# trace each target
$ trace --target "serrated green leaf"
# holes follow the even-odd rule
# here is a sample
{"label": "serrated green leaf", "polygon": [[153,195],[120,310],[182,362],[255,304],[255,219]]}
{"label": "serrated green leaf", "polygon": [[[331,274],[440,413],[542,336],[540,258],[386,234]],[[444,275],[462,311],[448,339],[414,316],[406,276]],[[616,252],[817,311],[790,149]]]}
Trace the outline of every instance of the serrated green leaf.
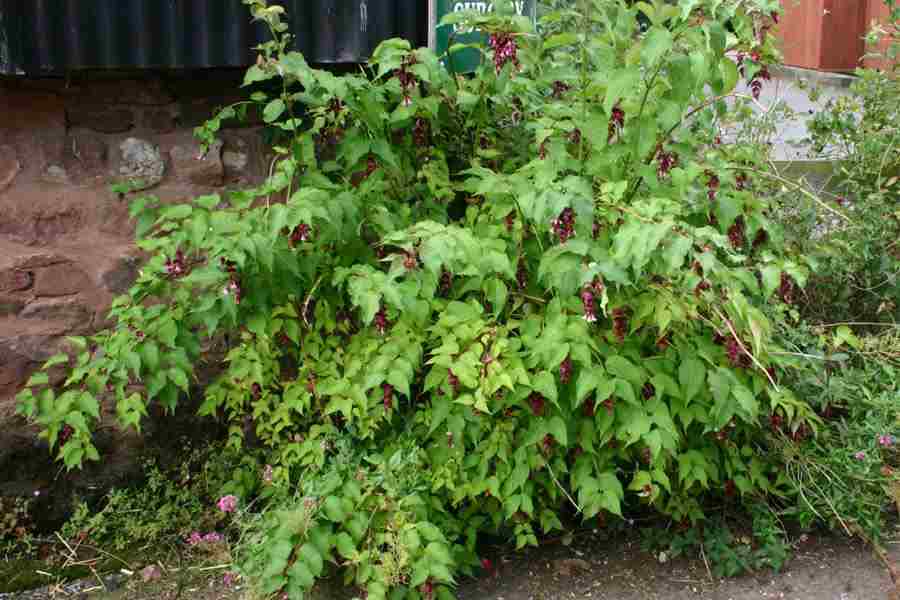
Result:
{"label": "serrated green leaf", "polygon": [[567,447],[568,445],[567,427],[565,422],[560,416],[553,416],[548,423],[548,431],[562,447]]}
{"label": "serrated green leaf", "polygon": [[357,553],[356,546],[349,534],[345,532],[340,532],[336,538],[336,548],[339,554],[344,558],[350,560],[354,559]]}
{"label": "serrated green leaf", "polygon": [[324,500],[322,508],[325,515],[331,522],[340,523],[345,520],[346,516],[341,500],[335,496],[329,496]]}

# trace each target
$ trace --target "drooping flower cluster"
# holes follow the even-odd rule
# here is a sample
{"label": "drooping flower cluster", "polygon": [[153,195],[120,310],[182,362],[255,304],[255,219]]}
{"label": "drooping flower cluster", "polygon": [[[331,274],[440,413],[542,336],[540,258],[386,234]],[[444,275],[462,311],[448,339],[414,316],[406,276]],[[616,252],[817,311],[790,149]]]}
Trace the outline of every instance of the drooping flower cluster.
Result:
{"label": "drooping flower cluster", "polygon": [[586,286],[581,293],[581,298],[584,314],[584,318],[587,322],[592,323],[597,321],[597,318],[595,310],[594,296],[592,288]]}
{"label": "drooping flower cluster", "polygon": [[612,110],[608,128],[608,141],[611,141],[616,134],[618,132],[624,127],[625,113],[620,107],[616,106]]}
{"label": "drooping flower cluster", "polygon": [[242,296],[242,290],[239,282],[234,278],[232,278],[223,290],[223,295],[232,295],[234,298],[236,304],[240,304]]}
{"label": "drooping flower cluster", "polygon": [[400,68],[395,71],[395,75],[400,82],[403,96],[402,101],[403,106],[410,106],[412,103],[412,90],[418,83],[417,76],[409,69],[418,62],[414,53],[409,53],[403,60]]}
{"label": "drooping flower cluster", "polygon": [[181,249],[178,249],[174,258],[167,258],[165,265],[165,272],[168,277],[173,278],[181,277],[187,273],[187,267],[184,254]]}
{"label": "drooping flower cluster", "polygon": [[418,254],[414,251],[404,251],[404,267],[409,271],[415,270],[418,265]]}
{"label": "drooping flower cluster", "polygon": [[886,434],[878,436],[878,444],[882,447],[892,447],[896,442],[895,436]]}
{"label": "drooping flower cluster", "polygon": [[557,218],[551,221],[551,231],[560,239],[561,243],[565,243],[569,239],[575,235],[575,214],[572,208],[566,206],[561,212]]}
{"label": "drooping flower cluster", "polygon": [[381,306],[379,310],[375,315],[373,323],[380,336],[381,335],[384,335],[386,331],[390,325],[385,308],[384,306]]}
{"label": "drooping flower cluster", "polygon": [[657,174],[659,179],[666,177],[671,170],[677,164],[678,158],[677,154],[660,150],[657,156],[657,160],[658,164],[657,169]]}
{"label": "drooping flower cluster", "polygon": [[233,295],[236,304],[240,304],[242,295],[242,290],[239,281],[236,263],[221,257],[220,262],[221,268],[227,272],[230,276],[229,283],[224,287],[223,292],[224,295]]}
{"label": "drooping flower cluster", "polygon": [[508,33],[492,33],[489,38],[489,44],[494,53],[494,62],[495,70],[498,75],[506,64],[511,63],[518,69],[519,63],[517,53],[518,48],[514,37]]}
{"label": "drooping flower cluster", "polygon": [[311,229],[309,225],[305,223],[300,223],[292,231],[289,238],[289,244],[291,248],[293,248],[301,243],[308,242],[311,238]]}

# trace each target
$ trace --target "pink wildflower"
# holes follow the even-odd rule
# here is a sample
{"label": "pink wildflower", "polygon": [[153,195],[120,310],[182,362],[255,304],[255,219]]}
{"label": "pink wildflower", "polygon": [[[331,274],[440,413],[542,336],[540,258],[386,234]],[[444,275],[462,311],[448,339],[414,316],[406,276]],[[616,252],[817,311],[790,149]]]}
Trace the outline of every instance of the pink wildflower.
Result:
{"label": "pink wildflower", "polygon": [[217,504],[218,508],[223,512],[228,513],[234,512],[236,510],[238,501],[237,497],[233,495],[227,495],[221,498],[220,498]]}

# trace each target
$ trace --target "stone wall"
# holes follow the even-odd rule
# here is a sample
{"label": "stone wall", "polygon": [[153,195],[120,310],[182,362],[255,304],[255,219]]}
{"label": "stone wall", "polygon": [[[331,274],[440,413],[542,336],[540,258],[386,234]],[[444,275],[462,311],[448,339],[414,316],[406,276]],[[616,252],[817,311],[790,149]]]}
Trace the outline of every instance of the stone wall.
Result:
{"label": "stone wall", "polygon": [[134,181],[162,198],[175,200],[255,181],[265,170],[260,132],[253,126],[223,130],[223,140],[202,157],[191,132],[220,106],[239,98],[240,72],[220,71],[161,77],[107,74],[73,80],[0,80],[0,416],[10,412],[11,399],[32,370],[55,350],[64,335],[89,333],[102,325],[111,297],[128,289],[140,261],[131,244],[133,228],[127,217],[127,203],[108,188],[115,182]]}
{"label": "stone wall", "polygon": [[70,80],[0,79],[0,496],[18,490],[7,489],[17,477],[8,473],[12,457],[31,451],[34,435],[14,413],[14,396],[33,371],[62,345],[66,335],[88,334],[103,326],[112,297],[129,289],[142,260],[132,243],[133,225],[128,218],[128,202],[109,188],[124,178],[141,181],[149,192],[171,202],[259,181],[268,166],[258,125],[222,130],[222,141],[201,158],[191,131],[218,108],[240,97],[240,72],[221,71],[158,77],[128,74],[83,77]]}

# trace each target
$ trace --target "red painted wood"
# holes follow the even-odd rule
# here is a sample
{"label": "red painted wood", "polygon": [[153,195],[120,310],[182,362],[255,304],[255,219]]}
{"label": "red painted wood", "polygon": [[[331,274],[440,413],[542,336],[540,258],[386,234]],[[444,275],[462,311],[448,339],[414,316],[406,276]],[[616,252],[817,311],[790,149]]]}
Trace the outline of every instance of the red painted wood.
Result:
{"label": "red painted wood", "polygon": [[784,11],[778,31],[785,63],[790,66],[813,69],[818,69],[820,64],[822,20],[824,5],[824,0],[781,0]]}
{"label": "red painted wood", "polygon": [[864,52],[863,40],[869,0],[781,0],[785,11],[778,31],[786,65],[811,69],[837,71],[851,71],[857,67]]}

